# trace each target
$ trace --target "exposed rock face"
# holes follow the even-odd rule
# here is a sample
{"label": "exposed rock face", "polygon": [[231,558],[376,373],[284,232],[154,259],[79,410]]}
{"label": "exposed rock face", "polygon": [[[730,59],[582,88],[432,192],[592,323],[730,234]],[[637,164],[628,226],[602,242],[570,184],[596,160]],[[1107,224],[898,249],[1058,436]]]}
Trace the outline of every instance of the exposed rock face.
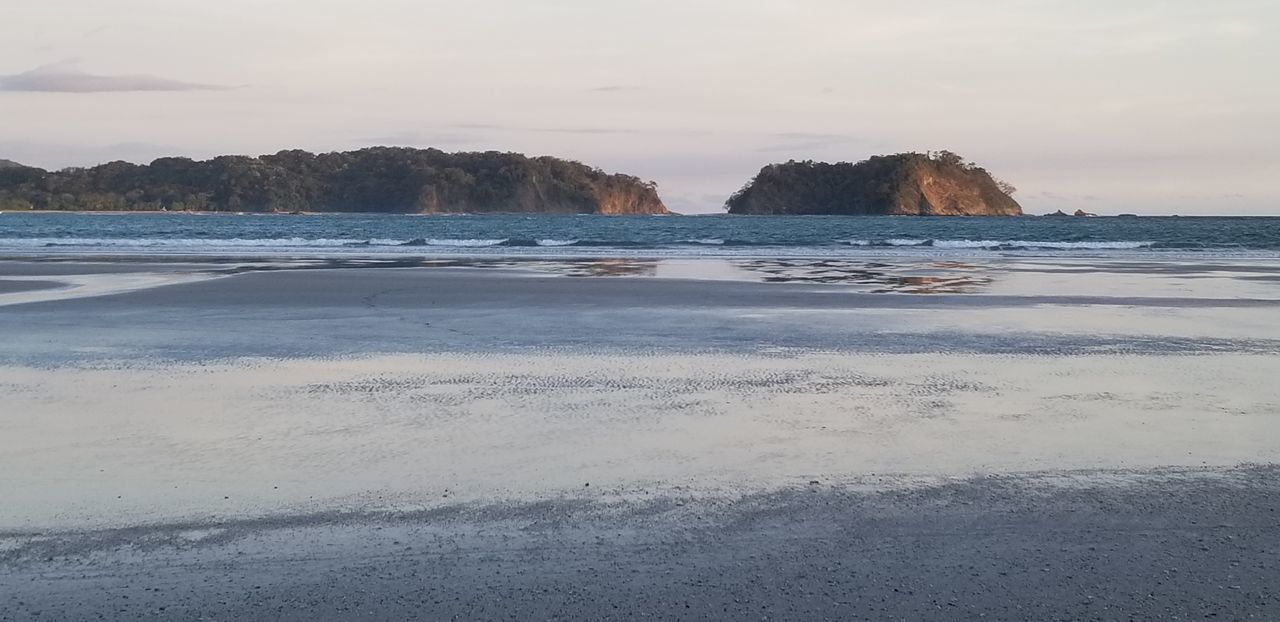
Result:
{"label": "exposed rock face", "polygon": [[352,152],[313,154],[303,151],[286,151],[260,157],[224,156],[201,162],[183,158],[161,158],[146,166],[117,161],[90,168],[52,172],[31,168],[0,169],[0,209],[135,210],[184,210],[282,212],[501,213],[668,214],[653,184],[628,175],[612,174],[576,162],[547,157],[532,158],[512,153],[446,153],[435,149],[371,148]]}
{"label": "exposed rock face", "polygon": [[996,216],[1017,216],[1022,214],[1022,208],[1010,195],[1012,188],[995,180],[988,172],[947,151],[933,156],[914,153],[874,157],[858,163],[791,162],[766,166],[750,183],[726,202],[730,214],[863,215]]}

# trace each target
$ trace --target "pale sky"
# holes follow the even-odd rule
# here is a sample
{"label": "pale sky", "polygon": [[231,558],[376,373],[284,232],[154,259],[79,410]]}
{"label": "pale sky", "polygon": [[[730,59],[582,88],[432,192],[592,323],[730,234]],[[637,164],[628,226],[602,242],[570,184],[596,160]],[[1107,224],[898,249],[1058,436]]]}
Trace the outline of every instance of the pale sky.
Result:
{"label": "pale sky", "polygon": [[562,156],[657,181],[668,206],[682,212],[713,212],[764,164],[791,159],[857,161],[877,153],[950,148],[1019,187],[1017,197],[1030,213],[1080,209],[1105,213],[1280,214],[1280,2],[1273,0],[917,0],[910,2],[843,0],[180,0],[10,0],[0,20],[0,157],[49,168],[123,159],[142,163],[163,155],[261,154],[291,148],[330,152],[383,144],[462,150],[499,150]]}

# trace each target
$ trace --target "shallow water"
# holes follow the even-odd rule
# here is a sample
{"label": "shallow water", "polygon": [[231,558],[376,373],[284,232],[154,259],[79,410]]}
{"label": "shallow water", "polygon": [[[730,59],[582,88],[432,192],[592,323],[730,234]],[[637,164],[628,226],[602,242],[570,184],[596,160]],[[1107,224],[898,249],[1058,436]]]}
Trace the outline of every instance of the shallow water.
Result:
{"label": "shallow water", "polygon": [[436,255],[457,254],[567,256],[839,256],[909,252],[920,254],[1111,254],[1172,252],[1276,255],[1280,248],[1280,218],[1254,217],[1030,218],[848,217],[772,217],[704,216],[693,217],[517,216],[294,215],[9,213],[0,214],[0,254],[103,252],[192,253],[222,252],[324,255]]}

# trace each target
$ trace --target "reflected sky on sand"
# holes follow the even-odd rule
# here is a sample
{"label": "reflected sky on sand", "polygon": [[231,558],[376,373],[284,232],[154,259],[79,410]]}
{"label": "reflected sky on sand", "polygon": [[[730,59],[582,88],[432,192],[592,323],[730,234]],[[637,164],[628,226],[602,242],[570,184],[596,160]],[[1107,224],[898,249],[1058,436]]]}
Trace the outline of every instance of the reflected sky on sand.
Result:
{"label": "reflected sky on sand", "polygon": [[[681,280],[701,280],[834,286],[853,293],[964,294],[984,293],[995,281],[997,272],[990,266],[951,261],[916,261],[893,263],[859,260],[807,259],[653,259],[607,258],[552,260],[471,258],[370,260],[336,259],[320,260],[238,261],[228,258],[220,262],[201,264],[163,266],[146,261],[137,265],[112,263],[114,268],[90,274],[74,274],[58,269],[56,261],[44,265],[52,270],[37,270],[27,275],[0,280],[0,305],[113,293],[137,288],[147,266],[154,268],[153,277],[163,277],[155,283],[160,285],[180,276],[191,279],[280,270],[388,268],[471,268],[508,270],[533,275],[579,278],[634,277]],[[36,281],[55,291],[27,292]],[[99,287],[84,287],[91,282]],[[118,272],[115,267],[127,268]]]}
{"label": "reflected sky on sand", "polygon": [[992,282],[992,277],[983,273],[980,266],[959,262],[913,262],[901,264],[847,260],[787,259],[645,259],[612,258],[606,259],[556,260],[428,260],[421,263],[425,266],[521,269],[570,277],[637,277],[777,283],[823,284],[856,286],[856,291],[874,293],[956,294],[963,293],[978,293]]}
{"label": "reflected sky on sand", "polygon": [[754,258],[750,259],[646,259],[614,258],[555,260],[515,259],[457,259],[423,260],[419,266],[502,268],[573,277],[639,277],[837,286],[842,291],[861,293],[943,294],[979,294],[1013,296],[1051,295],[1066,296],[1133,296],[1146,297],[1280,299],[1280,281],[1271,265],[1254,262],[1235,262],[1198,264],[1118,261],[1099,259],[1050,260],[1002,259],[981,261],[923,260],[915,258],[894,261],[855,259]]}
{"label": "reflected sky on sand", "polygon": [[23,268],[5,279],[11,292],[0,286],[0,298],[17,298],[16,289],[30,289],[30,284],[17,281],[67,281],[69,275],[145,272],[198,273],[209,276],[280,270],[390,268],[484,269],[509,271],[516,274],[578,278],[642,278],[822,286],[849,293],[960,294],[1004,296],[1146,297],[1157,298],[1280,300],[1280,274],[1272,262],[1244,260],[1188,262],[1119,260],[1108,258],[992,258],[970,261],[911,258],[577,258],[483,257],[325,258],[275,258],[267,261],[251,257],[97,257],[73,265],[58,259],[1,264]]}

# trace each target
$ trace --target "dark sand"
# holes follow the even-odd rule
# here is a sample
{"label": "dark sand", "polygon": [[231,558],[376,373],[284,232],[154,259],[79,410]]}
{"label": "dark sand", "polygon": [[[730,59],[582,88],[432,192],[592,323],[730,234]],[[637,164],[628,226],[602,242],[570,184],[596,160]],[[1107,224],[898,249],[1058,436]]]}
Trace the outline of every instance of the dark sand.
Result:
{"label": "dark sand", "polygon": [[[69,405],[68,431],[9,412],[0,421],[13,447],[0,488],[73,490],[77,479],[98,490],[151,488],[155,520],[138,520],[139,501],[73,506],[50,494],[47,507],[7,508],[12,523],[0,529],[0,620],[187,619],[224,620],[583,619],[815,619],[1060,620],[1280,619],[1280,476],[1271,447],[1280,396],[1268,383],[1248,382],[1224,393],[1232,379],[1265,372],[1280,353],[1280,297],[1256,271],[1223,278],[1214,266],[1181,270],[1126,265],[1006,268],[975,291],[921,295],[878,293],[828,284],[532,276],[519,270],[446,268],[268,271],[93,297],[0,306],[0,387],[9,403]],[[280,420],[278,439],[202,403],[159,410],[194,422],[93,436],[96,415],[129,419],[125,410],[94,413],[92,390],[110,404],[191,387],[251,401],[262,388],[204,366],[233,365],[242,356],[326,363],[377,354],[452,356],[472,367],[491,352],[532,366],[569,359],[565,378],[597,356],[660,370],[665,360],[723,366],[795,363],[797,371],[764,378],[780,410],[769,427],[734,429],[728,447],[791,466],[808,454],[777,431],[830,409],[803,410],[846,389],[804,370],[810,352],[902,373],[923,353],[942,362],[916,383],[886,384],[868,375],[868,387],[925,407],[908,426],[854,426],[837,438],[815,427],[793,437],[888,451],[909,466],[923,430],[972,421],[972,404],[1032,404],[1044,411],[991,412],[989,423],[1009,432],[988,457],[975,452],[952,474],[788,470],[788,485],[754,480],[755,462],[735,465],[743,480],[686,494],[669,482],[638,482],[624,495],[593,480],[593,470],[553,473],[582,483],[508,501],[454,498],[447,476],[408,472],[435,503],[381,497],[375,458],[416,460],[415,454],[361,430],[383,430],[428,453],[438,427],[407,427],[399,399],[421,398],[378,368],[327,401],[357,405],[349,431],[339,426],[318,440],[286,413],[264,410],[263,421]],[[317,449],[357,458],[336,477],[347,487],[368,467],[368,496],[235,510],[237,494],[270,499],[272,472],[241,474],[236,463],[290,459]],[[450,422],[509,425],[522,413],[510,405],[550,399],[515,376],[492,376],[512,393],[448,393]],[[544,390],[616,424],[624,409],[603,396],[639,390],[662,404],[668,394],[623,375]],[[1020,451],[1062,434],[1095,432],[1104,453],[1102,470],[1067,468],[1081,453],[1021,455]],[[227,495],[191,502],[156,455],[217,469],[187,481],[194,490],[214,481]],[[692,426],[710,415],[723,396],[714,386],[688,388],[672,415]],[[665,467],[710,481],[722,466],[693,463],[674,446]],[[578,418],[572,447],[551,447],[558,454],[606,452]],[[1114,370],[1133,390],[1078,385],[1082,368],[1103,379]],[[6,264],[0,275],[45,275],[49,264]],[[1176,373],[1213,379],[1215,388],[1171,386]],[[983,385],[946,370],[973,360]],[[1037,383],[1010,370],[1060,367]],[[1171,459],[1166,441],[1204,441]],[[1064,279],[1038,291],[1027,287],[1051,272]],[[93,266],[66,264],[57,273],[87,275]],[[501,450],[466,463],[482,470]],[[58,386],[89,376],[106,385]],[[1147,444],[1143,425],[1161,434],[1161,444]],[[310,483],[322,487],[330,472],[316,468]],[[527,481],[519,465],[498,476]],[[76,429],[75,407],[84,411],[86,433]],[[846,462],[814,456],[813,468]],[[640,417],[635,436],[656,434]],[[153,472],[125,483],[116,473]],[[616,477],[629,465],[600,463]],[[210,445],[202,434],[227,435]]]}
{"label": "dark sand", "polygon": [[59,535],[0,555],[0,620],[182,619],[186,620],[631,619],[1171,620],[1184,619],[1273,620],[1280,614],[1280,596],[1275,589],[1280,563],[1280,473],[1272,466],[1223,471],[1170,471],[996,477],[887,493],[859,493],[821,485],[711,503],[675,498],[622,507],[554,500],[525,505],[463,506],[398,516],[309,516],[252,522],[198,523]]}
{"label": "dark sand", "polygon": [[[1228,281],[1217,297],[1136,289],[1127,281],[1113,288],[1090,273],[1072,275],[1071,288],[1088,293],[1058,296],[1059,284],[1017,295],[995,293],[914,295],[868,292],[838,285],[636,278],[589,278],[555,277],[509,269],[443,268],[409,269],[364,268],[263,271],[113,295],[0,306],[0,329],[16,336],[0,353],[0,362],[46,364],[64,356],[197,360],[244,356],[315,356],[411,352],[478,352],[557,348],[633,351],[756,351],[768,347],[857,352],[1094,353],[1195,353],[1218,352],[1280,353],[1280,325],[1265,318],[1280,312],[1280,297],[1259,297],[1259,284],[1241,278]],[[62,264],[0,264],[0,279],[8,272],[33,273]],[[76,353],[48,347],[51,339],[76,346]],[[1180,325],[1153,331],[1147,326],[1176,318]],[[225,274],[230,268],[204,266],[204,273]],[[86,264],[78,272],[91,272],[106,264]],[[1127,263],[1117,269],[1126,274],[1137,269]],[[1149,282],[1159,282],[1154,267]]]}
{"label": "dark sand", "polygon": [[5,280],[0,277],[0,294],[7,294],[57,288],[63,285],[56,281],[24,280]]}

